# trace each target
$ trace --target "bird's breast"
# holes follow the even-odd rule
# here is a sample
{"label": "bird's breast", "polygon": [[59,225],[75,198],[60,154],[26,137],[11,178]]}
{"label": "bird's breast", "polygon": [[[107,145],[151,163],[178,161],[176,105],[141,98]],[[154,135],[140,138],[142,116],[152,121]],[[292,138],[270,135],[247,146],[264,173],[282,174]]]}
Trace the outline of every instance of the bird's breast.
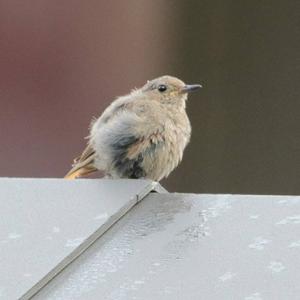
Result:
{"label": "bird's breast", "polygon": [[157,167],[160,171],[160,178],[167,177],[174,168],[179,164],[182,159],[184,150],[188,143],[190,139],[191,132],[191,128],[190,123],[186,115],[183,114],[179,116],[175,116],[165,118],[163,136],[164,142],[164,146],[160,149],[161,152],[158,156]]}

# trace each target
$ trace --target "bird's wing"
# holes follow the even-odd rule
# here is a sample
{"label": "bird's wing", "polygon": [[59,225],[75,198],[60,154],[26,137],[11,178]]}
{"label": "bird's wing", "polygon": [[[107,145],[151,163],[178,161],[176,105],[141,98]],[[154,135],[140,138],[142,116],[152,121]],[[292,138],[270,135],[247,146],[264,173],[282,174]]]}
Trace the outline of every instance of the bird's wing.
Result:
{"label": "bird's wing", "polygon": [[[136,178],[136,174],[129,174],[130,170],[139,168],[145,155],[153,155],[153,151],[160,145],[163,138],[154,129],[152,134],[147,134],[147,137],[138,129],[144,127],[143,123],[145,122],[133,110],[133,108],[130,103],[124,103],[123,99],[119,99],[123,101],[116,101],[108,107],[98,120],[94,122],[91,128],[90,141],[91,142],[95,133],[101,131],[105,126],[105,136],[102,142],[106,145],[109,145],[109,149],[111,149],[114,163],[117,169],[119,174],[124,175],[121,177]],[[79,177],[89,174],[98,170],[94,166],[94,160],[96,155],[93,147],[89,144],[80,156],[74,160],[73,168],[68,172],[65,178],[73,179]],[[136,105],[137,111],[140,105]],[[137,176],[141,177],[145,176]]]}
{"label": "bird's wing", "polygon": [[[80,156],[79,156],[74,159],[74,163],[71,170],[64,177],[68,179],[73,179],[87,175],[98,170],[94,166],[95,151],[89,143]],[[124,100],[120,99],[121,100],[114,101],[103,113],[98,119],[93,119],[91,123],[90,128],[92,129],[96,123],[101,125],[109,123],[113,120],[117,113],[125,108]]]}
{"label": "bird's wing", "polygon": [[[64,177],[68,179],[73,179],[84,176],[97,171],[93,164],[95,156],[95,151],[89,143],[80,156],[76,157],[72,166],[72,169]],[[90,125],[91,130],[95,124],[95,123],[99,122],[100,124],[107,123],[111,121],[118,111],[122,111],[125,107],[123,101],[118,100],[109,105],[99,118],[94,118]]]}

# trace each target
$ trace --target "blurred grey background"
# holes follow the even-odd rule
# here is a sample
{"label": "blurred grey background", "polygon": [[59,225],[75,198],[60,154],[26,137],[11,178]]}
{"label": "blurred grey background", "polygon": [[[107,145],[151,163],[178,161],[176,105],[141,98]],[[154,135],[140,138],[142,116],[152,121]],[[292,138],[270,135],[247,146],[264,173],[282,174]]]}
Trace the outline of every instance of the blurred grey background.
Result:
{"label": "blurred grey background", "polygon": [[193,127],[192,141],[186,150],[182,164],[163,184],[171,191],[222,193],[291,194],[300,194],[300,98],[300,1],[223,1],[219,0],[185,1],[90,1],[44,0],[34,1],[0,0],[0,7],[0,176],[33,177],[62,177],[68,170],[72,159],[83,150],[90,120],[95,114],[99,115],[112,99],[144,84],[146,80],[166,74],[177,76],[189,83],[202,83],[204,87],[201,92],[191,96],[187,108]]}

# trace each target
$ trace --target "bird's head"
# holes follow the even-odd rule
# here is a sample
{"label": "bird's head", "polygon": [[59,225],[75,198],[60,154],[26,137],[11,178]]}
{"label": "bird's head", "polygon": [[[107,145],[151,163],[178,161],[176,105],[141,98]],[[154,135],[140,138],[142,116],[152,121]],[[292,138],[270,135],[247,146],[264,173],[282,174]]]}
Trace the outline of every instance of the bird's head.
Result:
{"label": "bird's head", "polygon": [[143,94],[151,99],[164,103],[169,104],[174,104],[181,105],[185,106],[185,101],[187,98],[188,93],[197,90],[202,87],[200,84],[196,84],[188,85],[179,79],[175,77],[169,76],[163,76],[158,78],[157,78],[147,82],[142,88],[141,90]]}

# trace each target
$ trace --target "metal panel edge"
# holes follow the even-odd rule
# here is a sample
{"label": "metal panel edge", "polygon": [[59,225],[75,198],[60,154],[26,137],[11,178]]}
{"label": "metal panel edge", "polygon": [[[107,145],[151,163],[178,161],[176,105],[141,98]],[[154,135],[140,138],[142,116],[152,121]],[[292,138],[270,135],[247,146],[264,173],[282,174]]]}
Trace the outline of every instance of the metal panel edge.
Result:
{"label": "metal panel edge", "polygon": [[26,300],[30,299],[40,291],[44,287],[56,276],[66,268],[84,252],[109,229],[117,222],[126,214],[137,204],[141,201],[151,192],[164,193],[169,193],[157,182],[150,182],[147,186],[134,196],[130,200],[123,208],[113,215],[101,226],[82,243],[76,248],[74,250],[71,254],[66,257],[53,269],[36,284],[32,287],[22,296],[21,296],[20,300]]}

